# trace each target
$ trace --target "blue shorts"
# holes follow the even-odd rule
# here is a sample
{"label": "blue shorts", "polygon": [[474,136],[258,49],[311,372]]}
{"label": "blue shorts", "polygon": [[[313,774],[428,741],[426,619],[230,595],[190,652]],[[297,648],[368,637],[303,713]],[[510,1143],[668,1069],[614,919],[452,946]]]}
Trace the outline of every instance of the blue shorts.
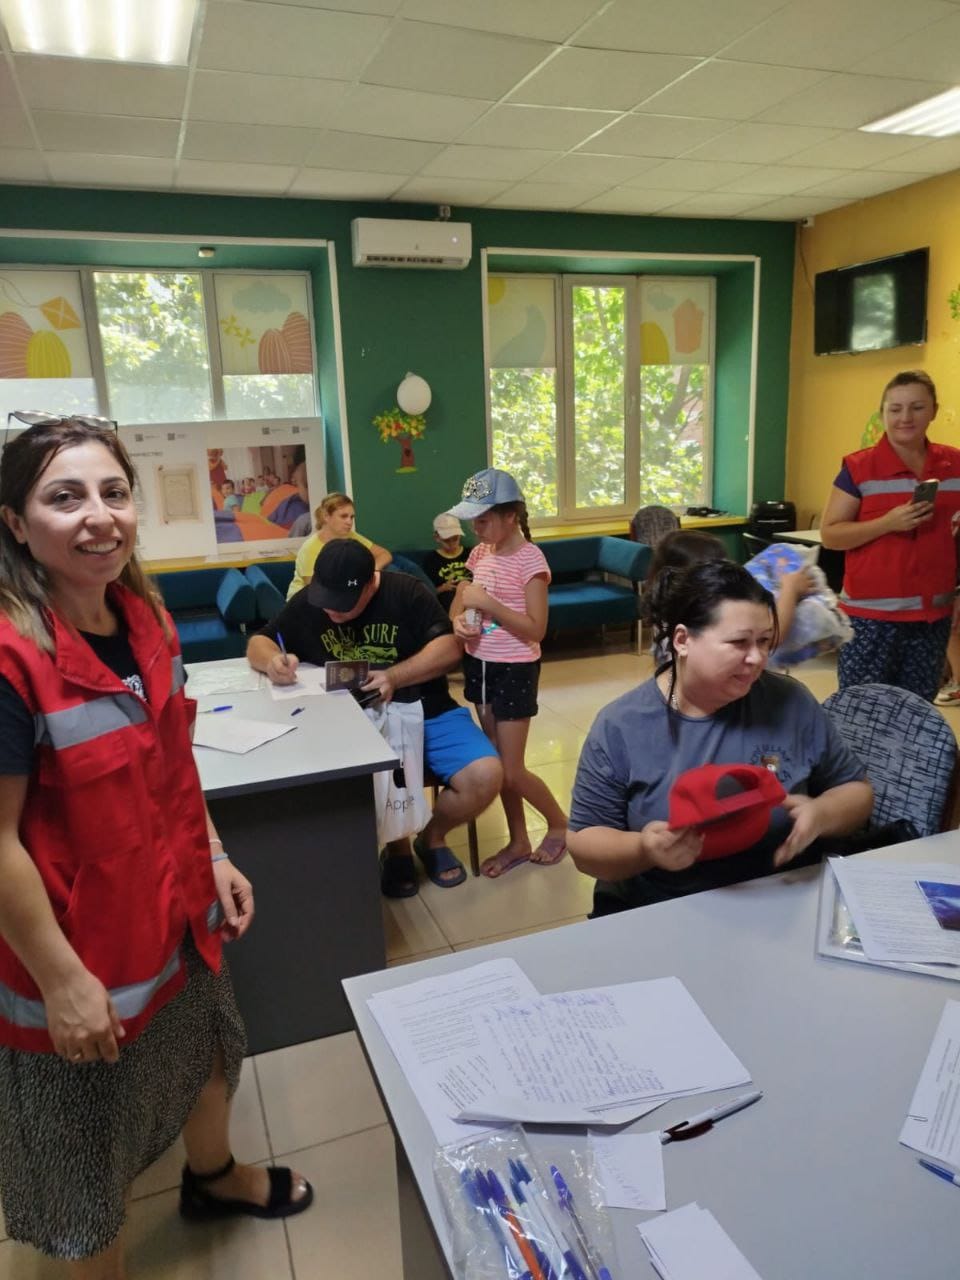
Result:
{"label": "blue shorts", "polygon": [[457,707],[424,721],[424,762],[431,772],[445,784],[457,773],[478,759],[497,756],[496,750],[465,707]]}

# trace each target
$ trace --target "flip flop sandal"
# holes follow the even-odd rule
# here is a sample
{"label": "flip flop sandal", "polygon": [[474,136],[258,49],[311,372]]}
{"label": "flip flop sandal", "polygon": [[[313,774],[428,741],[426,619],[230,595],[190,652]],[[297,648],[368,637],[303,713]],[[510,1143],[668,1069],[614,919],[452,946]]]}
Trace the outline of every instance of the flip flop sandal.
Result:
{"label": "flip flop sandal", "polygon": [[527,853],[523,854],[513,854],[504,849],[487,859],[481,864],[480,873],[488,878],[497,878],[509,871],[529,861],[531,855]]}
{"label": "flip flop sandal", "polygon": [[284,1218],[301,1213],[310,1206],[314,1198],[314,1190],[310,1183],[306,1181],[306,1193],[297,1200],[292,1199],[293,1183],[292,1171],[287,1167],[270,1166],[267,1170],[270,1182],[269,1202],[264,1206],[243,1199],[218,1197],[207,1189],[207,1185],[228,1175],[236,1164],[232,1156],[222,1168],[209,1174],[201,1175],[194,1173],[188,1166],[184,1166],[181,1184],[179,1209],[181,1216],[193,1221],[206,1221],[243,1215],[266,1219]]}
{"label": "flip flop sandal", "polygon": [[[463,864],[446,845],[433,848],[426,847],[419,836],[413,842],[413,848],[423,865],[429,879],[438,887],[449,888],[458,886],[466,880],[467,874]],[[443,878],[443,872],[458,871],[455,877]]]}
{"label": "flip flop sandal", "polygon": [[389,855],[384,849],[380,854],[379,862],[380,868],[380,885],[382,894],[389,898],[398,899],[416,896],[419,890],[414,860],[411,854]]}
{"label": "flip flop sandal", "polygon": [[547,836],[541,842],[531,860],[539,865],[549,866],[554,865],[561,860],[566,852],[566,842],[562,836]]}

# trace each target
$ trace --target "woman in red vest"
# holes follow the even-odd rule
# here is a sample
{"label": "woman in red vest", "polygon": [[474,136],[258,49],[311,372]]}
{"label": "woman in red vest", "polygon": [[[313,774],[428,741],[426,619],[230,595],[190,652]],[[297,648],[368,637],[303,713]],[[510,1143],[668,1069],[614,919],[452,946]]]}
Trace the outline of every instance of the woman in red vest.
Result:
{"label": "woman in red vest", "polygon": [[71,1274],[89,1280],[121,1280],[126,1275],[119,1237],[129,1186],[182,1132],[187,1152],[179,1209],[190,1219],[210,1219],[241,1213],[277,1218],[307,1208],[313,1189],[290,1170],[237,1165],[230,1152],[227,1118],[246,1046],[221,951],[222,940],[242,937],[254,917],[251,887],[223,850],[205,806],[189,742],[195,705],[186,698],[177,634],[135,560],[134,470],[115,430],[97,420],[23,414],[33,425],[5,447],[0,466],[0,1191],[9,1235],[73,1264]]}
{"label": "woman in red vest", "polygon": [[839,651],[838,670],[840,687],[876,682],[895,685],[933,700],[940,686],[957,582],[956,528],[960,515],[960,450],[928,440],[927,429],[939,409],[933,380],[923,371],[899,372],[884,388],[880,408],[885,431],[877,445],[845,456],[822,519],[822,545],[846,552],[844,588],[839,601],[851,619],[855,638]]}

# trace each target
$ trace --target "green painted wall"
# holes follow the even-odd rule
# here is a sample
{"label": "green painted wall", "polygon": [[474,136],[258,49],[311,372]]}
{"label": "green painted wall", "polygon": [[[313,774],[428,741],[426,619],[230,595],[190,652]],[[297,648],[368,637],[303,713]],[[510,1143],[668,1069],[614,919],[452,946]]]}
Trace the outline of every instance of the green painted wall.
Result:
{"label": "green painted wall", "polygon": [[[589,256],[624,252],[758,255],[761,259],[760,365],[758,370],[756,488],[765,495],[782,491],[794,236],[792,224],[713,220],[689,220],[455,209],[452,216],[473,224],[474,258],[465,272],[354,269],[350,262],[350,220],[358,216],[433,217],[434,207],[129,192],[0,187],[0,227],[66,231],[61,241],[0,237],[0,261],[197,266],[195,246],[113,245],[108,241],[70,241],[69,231],[192,236],[199,245],[223,236],[325,238],[335,241],[343,341],[345,385],[353,484],[361,531],[393,546],[428,544],[432,515],[454,502],[464,477],[486,464],[479,248],[485,247],[578,250]],[[415,445],[417,472],[398,476],[399,445],[381,442],[370,422],[374,414],[395,404],[395,388],[408,369],[425,376],[434,391],[426,435]],[[313,272],[319,332],[323,343],[325,250],[263,247],[228,248],[218,253],[215,266],[300,267]],[[753,297],[738,282],[750,272],[737,272],[718,289],[724,320],[741,342]],[[728,377],[723,392],[724,451],[734,448],[740,427],[742,394]],[[331,366],[325,352],[320,371],[326,415],[335,428],[336,402],[330,391]],[[343,472],[335,446],[331,451],[331,483]],[[742,472],[743,445],[736,455]]]}

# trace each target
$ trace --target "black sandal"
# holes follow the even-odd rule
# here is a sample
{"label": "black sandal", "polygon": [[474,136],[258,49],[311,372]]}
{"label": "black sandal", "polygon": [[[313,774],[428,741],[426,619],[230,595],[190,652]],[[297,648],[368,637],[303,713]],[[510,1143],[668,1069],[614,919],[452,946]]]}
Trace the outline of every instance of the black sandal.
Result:
{"label": "black sandal", "polygon": [[186,1164],[183,1170],[180,1193],[180,1215],[192,1221],[208,1221],[241,1215],[267,1219],[282,1218],[300,1213],[310,1206],[314,1198],[313,1186],[305,1180],[306,1192],[300,1199],[292,1200],[293,1178],[290,1167],[269,1166],[270,1194],[265,1206],[244,1199],[218,1197],[206,1189],[207,1185],[227,1176],[235,1167],[236,1159],[232,1156],[221,1169],[203,1175],[193,1172]]}

